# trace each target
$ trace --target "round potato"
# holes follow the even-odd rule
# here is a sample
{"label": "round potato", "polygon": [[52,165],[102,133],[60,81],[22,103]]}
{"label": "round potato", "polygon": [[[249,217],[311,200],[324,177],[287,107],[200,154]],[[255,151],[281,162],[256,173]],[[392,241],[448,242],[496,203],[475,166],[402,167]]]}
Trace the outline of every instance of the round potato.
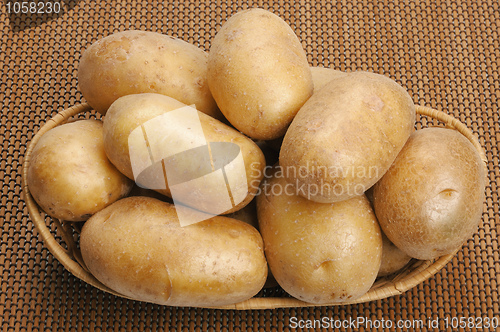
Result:
{"label": "round potato", "polygon": [[[174,203],[179,203],[213,215],[230,213],[241,209],[252,200],[259,186],[266,163],[263,153],[252,140],[221,122],[174,99],[163,95],[146,93],[121,97],[110,106],[104,121],[105,151],[113,164],[124,174],[143,187],[155,190],[174,199]],[[178,217],[184,222],[183,216]],[[189,208],[185,213],[191,213]]]}
{"label": "round potato", "polygon": [[220,216],[181,228],[174,205],[147,197],[129,197],[116,202],[93,216],[84,225],[81,233],[80,244],[84,262],[92,274],[105,285],[119,293],[137,300],[165,305],[201,307],[219,306],[236,303],[250,298],[260,291],[266,281],[267,273],[267,264],[264,256],[262,238],[255,228],[240,221]]}
{"label": "round potato", "polygon": [[99,40],[86,49],[81,58],[78,70],[78,78],[80,90],[87,101],[94,109],[104,114],[112,103],[121,96],[140,93],[157,93],[169,96],[189,105],[194,104],[198,110],[216,118],[223,118],[211,94],[206,81],[207,77],[207,53],[193,45],[179,39],[153,32],[131,30],[116,33]]}
{"label": "round potato", "polygon": [[415,121],[415,107],[408,93],[398,84],[385,76],[366,72],[353,72],[342,76],[329,82],[309,99],[296,115],[285,136],[280,151],[280,164],[286,171],[287,180],[298,189],[299,194],[310,200],[325,203],[340,201],[362,194],[383,176],[394,160],[413,130]]}
{"label": "round potato", "polygon": [[315,93],[332,80],[346,75],[348,73],[337,70],[331,68],[323,67],[310,67],[311,72],[314,86],[314,93]]}
{"label": "round potato", "polygon": [[56,218],[69,221],[81,221],[85,220],[98,211],[117,200],[127,195],[132,188],[133,182],[119,172],[107,158],[104,149],[102,122],[97,120],[81,120],[55,127],[44,134],[37,143],[32,152],[27,174],[27,182],[31,194],[40,207],[49,215]]}
{"label": "round potato", "polygon": [[477,229],[483,209],[485,182],[484,165],[478,152],[470,141],[457,131],[443,128],[426,128],[413,133],[389,170],[374,187],[374,207],[381,226],[385,234],[397,247],[410,256],[421,260],[432,259],[455,252]]}
{"label": "round potato", "polygon": [[208,64],[208,85],[221,111],[234,127],[253,138],[267,140],[282,136],[298,110],[311,95],[313,91],[313,83],[306,55],[299,40],[288,24],[276,15],[262,9],[255,8],[239,12],[227,20],[215,37],[210,48]]}
{"label": "round potato", "polygon": [[320,304],[349,301],[361,296],[367,292],[375,281],[380,266],[382,250],[382,241],[380,229],[369,202],[364,195],[341,202],[326,204],[310,201],[296,194],[293,187],[285,181],[278,168],[273,177],[264,180],[261,185],[261,192],[257,199],[257,209],[260,231],[263,237],[266,256],[271,271],[279,285],[292,296],[309,303]]}
{"label": "round potato", "polygon": [[380,268],[378,273],[378,277],[385,276],[392,274],[402,269],[412,258],[409,256],[394,245],[387,237],[384,233],[382,233],[383,245],[382,256]]}

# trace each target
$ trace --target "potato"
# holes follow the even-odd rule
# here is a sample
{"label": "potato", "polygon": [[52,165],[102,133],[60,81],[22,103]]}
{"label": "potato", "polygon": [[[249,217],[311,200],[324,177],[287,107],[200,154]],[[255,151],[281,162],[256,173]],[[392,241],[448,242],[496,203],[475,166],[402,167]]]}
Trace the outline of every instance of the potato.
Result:
{"label": "potato", "polygon": [[69,221],[81,221],[85,220],[98,211],[117,200],[127,195],[132,187],[133,182],[120,173],[108,160],[104,151],[102,122],[97,120],[82,120],[58,126],[46,132],[40,139],[32,151],[31,157],[27,173],[27,183],[31,194],[40,207],[49,215],[56,218]]}
{"label": "potato", "polygon": [[392,274],[400,270],[408,264],[412,257],[409,256],[394,245],[387,237],[383,232],[382,234],[383,246],[382,252],[382,256],[380,268],[378,273],[378,277],[385,276]]}
{"label": "potato", "polygon": [[194,104],[198,110],[216,118],[223,118],[211,94],[206,81],[207,75],[207,53],[193,45],[179,39],[158,33],[142,31],[131,30],[116,33],[108,36],[92,44],[82,55],[78,70],[78,78],[80,90],[87,101],[94,109],[104,114],[112,103],[121,96],[140,93],[157,93],[169,96],[189,105]]}
{"label": "potato", "polygon": [[208,85],[221,111],[234,127],[252,138],[267,140],[282,136],[296,113],[313,92],[313,83],[306,55],[299,40],[292,29],[281,18],[263,9],[254,8],[239,12],[228,19],[213,39],[209,54],[208,65]]}
{"label": "potato", "polygon": [[260,230],[264,241],[265,252],[270,269],[279,285],[292,296],[309,303],[320,304],[349,301],[361,296],[367,292],[375,281],[381,263],[382,245],[381,232],[374,214],[364,194],[342,202],[324,204],[307,200],[294,192],[294,188],[287,183],[278,168],[273,177],[262,182],[260,194],[257,198],[257,210]]}
{"label": "potato", "polygon": [[105,285],[119,293],[137,300],[166,305],[202,307],[219,306],[240,302],[250,298],[259,292],[263,286],[267,275],[267,264],[264,256],[262,238],[256,229],[240,221],[220,216],[181,228],[173,205],[148,197],[128,197],[115,203],[91,217],[83,226],[80,242],[82,256],[86,265],[92,274]]}
{"label": "potato", "polygon": [[415,119],[415,107],[408,93],[399,85],[390,79],[378,74],[363,72],[354,72],[342,76],[329,82],[306,102],[295,117],[284,138],[280,152],[280,164],[285,170],[287,180],[297,188],[299,194],[310,200],[325,203],[341,201],[363,193],[380,179],[390,166],[413,130]]}
{"label": "potato", "polygon": [[410,256],[421,260],[432,259],[455,252],[476,231],[482,216],[485,185],[485,176],[484,165],[478,152],[470,141],[457,131],[443,128],[426,128],[413,133],[392,166],[374,188],[374,207],[381,226],[385,234],[397,247]]}
{"label": "potato", "polygon": [[[109,109],[104,120],[105,151],[113,164],[124,174],[135,181],[143,187],[155,190],[174,199],[175,203],[179,202],[203,212],[215,215],[229,213],[239,210],[251,201],[263,176],[263,170],[266,165],[263,153],[251,139],[208,115],[199,112],[172,98],[163,95],[146,93],[124,96],[115,101]],[[146,168],[134,175],[134,165],[137,169]],[[175,193],[171,192],[174,185]],[[179,216],[183,223],[184,218]],[[134,152],[131,157],[130,151]]]}
{"label": "potato", "polygon": [[312,66],[310,68],[312,76],[314,87],[314,93],[318,91],[329,82],[334,79],[347,75],[347,73],[341,71],[326,67],[316,67]]}

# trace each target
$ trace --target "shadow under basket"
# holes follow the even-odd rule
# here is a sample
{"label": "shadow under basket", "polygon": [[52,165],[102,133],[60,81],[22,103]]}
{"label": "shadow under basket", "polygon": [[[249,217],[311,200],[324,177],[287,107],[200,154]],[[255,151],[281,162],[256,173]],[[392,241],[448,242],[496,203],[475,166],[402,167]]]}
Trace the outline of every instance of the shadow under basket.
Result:
{"label": "shadow under basket", "polygon": [[[87,283],[109,293],[125,298],[130,298],[112,290],[104,285],[91,274],[84,264],[78,244],[79,234],[81,223],[66,222],[47,216],[36,203],[30,193],[27,183],[27,172],[32,151],[38,141],[48,130],[65,123],[72,117],[93,110],[86,104],[78,104],[57,114],[46,122],[33,138],[27,149],[24,159],[22,174],[24,196],[30,216],[45,244],[56,259],[73,275]],[[280,289],[276,292],[270,292],[262,291],[251,299],[235,304],[217,307],[219,309],[269,309],[289,307],[304,307],[341,305],[367,302],[382,299],[403,293],[431,277],[446,265],[456,253],[425,261],[413,259],[400,271],[385,277],[378,278],[368,292],[361,297],[349,302],[323,304],[319,305],[307,303],[291,297]],[[417,130],[424,127],[441,125],[458,131],[466,137],[476,147],[486,167],[487,162],[483,149],[475,136],[464,124],[446,113],[422,106],[416,106],[417,116]],[[283,294],[277,297],[276,294]]]}

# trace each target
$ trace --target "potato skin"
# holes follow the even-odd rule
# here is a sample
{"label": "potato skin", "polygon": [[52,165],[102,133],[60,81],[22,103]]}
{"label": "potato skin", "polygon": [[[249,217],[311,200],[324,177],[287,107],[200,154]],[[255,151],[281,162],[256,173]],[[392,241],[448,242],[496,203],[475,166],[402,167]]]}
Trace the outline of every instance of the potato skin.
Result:
{"label": "potato skin", "polygon": [[366,72],[356,72],[347,74],[331,81],[313,95],[304,105],[297,114],[285,135],[280,152],[280,165],[287,170],[287,180],[298,188],[305,188],[298,193],[311,200],[324,203],[341,201],[361,194],[378,181],[391,165],[413,130],[415,119],[415,107],[408,93],[398,84],[385,76]]}
{"label": "potato skin", "polygon": [[49,215],[56,218],[69,221],[82,221],[103,208],[128,194],[132,187],[133,183],[116,169],[107,158],[104,150],[102,122],[97,120],[82,120],[55,127],[44,134],[33,149],[27,175],[28,186],[31,194],[40,207]]}
{"label": "potato skin", "polygon": [[198,110],[216,118],[222,119],[222,115],[218,109],[206,82],[207,72],[207,53],[193,45],[179,39],[158,33],[132,30],[115,33],[95,42],[84,51],[81,58],[78,71],[78,78],[80,90],[89,104],[100,113],[105,114],[110,105],[121,96],[140,93],[157,93],[169,96],[189,105],[194,104]]}
{"label": "potato skin", "polygon": [[276,15],[262,9],[254,8],[239,12],[228,19],[212,41],[208,62],[208,85],[221,111],[234,127],[253,138],[267,140],[282,136],[296,113],[313,92],[313,83],[306,55],[299,40],[288,24]]}
{"label": "potato skin", "polygon": [[394,273],[400,270],[407,265],[412,258],[398,248],[388,239],[386,235],[382,232],[383,247],[382,252],[382,256],[380,268],[378,273],[378,277],[386,276]]}
{"label": "potato skin", "polygon": [[[265,251],[270,270],[281,287],[292,296],[309,303],[320,304],[349,301],[361,296],[369,290],[376,278],[380,265],[382,249],[381,232],[369,202],[363,195],[341,202],[326,204],[313,202],[293,193],[284,178],[275,174],[273,178],[264,180],[261,186],[262,192],[257,198],[257,207],[260,230],[264,241]],[[277,187],[282,189],[281,195]]]}
{"label": "potato skin", "polygon": [[316,67],[312,66],[310,68],[314,85],[314,93],[315,93],[332,80],[347,75],[348,73],[326,67]]}
{"label": "potato skin", "polygon": [[463,135],[453,129],[435,128],[426,128],[413,133],[392,166],[374,188],[374,207],[382,229],[389,239],[400,249],[412,257],[423,260],[436,258],[440,256],[453,253],[477,230],[483,209],[485,182],[484,165],[476,149]]}
{"label": "potato skin", "polygon": [[[111,162],[124,174],[131,179],[134,179],[129,152],[129,136],[132,131],[150,120],[165,113],[187,106],[172,98],[158,94],[145,93],[121,97],[110,107],[104,121],[105,151]],[[242,201],[223,213],[224,214],[237,211],[247,205],[253,198],[259,187],[260,182],[263,176],[263,170],[266,165],[264,155],[257,145],[250,139],[232,128],[205,114],[198,112],[205,138],[209,142],[230,142],[238,145],[241,151],[245,165],[245,178],[241,178],[237,185],[246,186],[247,195]],[[191,160],[179,161],[177,168],[192,172],[197,172],[196,163]],[[212,197],[216,200],[223,192],[219,186],[210,183],[205,186],[212,188]],[[178,135],[178,141],[171,141],[167,144],[183,144],[190,137]],[[167,182],[167,189],[154,189],[160,193],[172,197]],[[144,158],[149,160],[149,151],[144,151]],[[202,209],[204,207],[196,206],[203,211],[210,211]],[[165,181],[164,176],[157,181]],[[183,202],[189,206],[191,202]],[[208,206],[207,210],[215,206]],[[233,172],[229,168],[227,172]]]}
{"label": "potato skin", "polygon": [[220,216],[184,227],[180,227],[174,205],[147,197],[128,197],[117,202],[96,214],[85,223],[82,229],[80,243],[83,259],[92,274],[105,285],[122,294],[137,300],[165,305],[180,306],[205,307],[225,305],[240,302],[252,297],[263,287],[267,276],[267,264],[264,256],[261,236],[253,227],[237,220]]}

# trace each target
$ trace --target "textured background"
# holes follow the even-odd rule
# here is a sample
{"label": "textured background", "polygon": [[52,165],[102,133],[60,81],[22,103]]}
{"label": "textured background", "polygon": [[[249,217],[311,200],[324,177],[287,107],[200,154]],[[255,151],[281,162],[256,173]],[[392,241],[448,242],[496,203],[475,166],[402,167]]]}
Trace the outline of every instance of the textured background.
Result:
{"label": "textured background", "polygon": [[[427,322],[429,318],[486,317],[500,319],[499,296],[500,263],[498,237],[500,224],[499,217],[498,188],[500,181],[498,143],[500,136],[498,103],[500,91],[498,63],[500,58],[499,32],[500,12],[498,1],[449,1],[436,4],[432,1],[278,1],[274,2],[230,1],[199,2],[195,1],[63,1],[61,14],[16,15],[7,13],[5,3],[0,4],[0,101],[2,108],[0,177],[2,181],[0,208],[0,331],[154,331],[169,328],[203,331],[289,330],[290,318],[307,319],[330,317],[341,319],[364,317],[374,320],[420,319]],[[407,89],[415,103],[439,109],[455,116],[472,129],[486,150],[489,182],[481,227],[451,262],[437,274],[403,295],[363,304],[349,306],[246,311],[212,310],[166,307],[121,299],[93,288],[71,275],[47,250],[31,222],[21,194],[21,167],[26,145],[37,130],[52,114],[84,100],[78,89],[76,74],[81,53],[91,43],[114,32],[130,29],[150,30],[176,36],[208,51],[211,40],[224,21],[234,13],[249,7],[262,7],[276,13],[289,23],[302,41],[311,65],[328,66],[345,71],[368,70],[391,77]]]}

